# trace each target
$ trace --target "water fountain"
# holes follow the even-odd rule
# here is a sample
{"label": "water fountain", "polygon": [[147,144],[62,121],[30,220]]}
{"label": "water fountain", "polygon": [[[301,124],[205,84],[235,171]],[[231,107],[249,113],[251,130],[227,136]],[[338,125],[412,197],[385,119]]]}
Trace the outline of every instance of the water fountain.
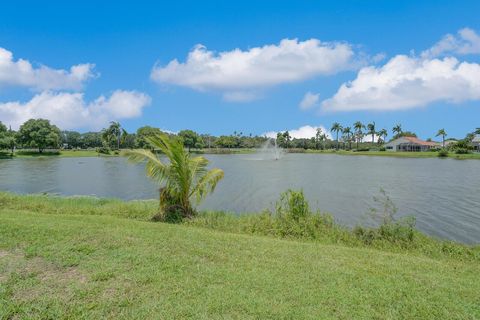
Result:
{"label": "water fountain", "polygon": [[284,150],[277,145],[277,140],[273,138],[269,138],[262,146],[258,152],[258,153],[261,157],[262,160],[279,160],[284,154]]}

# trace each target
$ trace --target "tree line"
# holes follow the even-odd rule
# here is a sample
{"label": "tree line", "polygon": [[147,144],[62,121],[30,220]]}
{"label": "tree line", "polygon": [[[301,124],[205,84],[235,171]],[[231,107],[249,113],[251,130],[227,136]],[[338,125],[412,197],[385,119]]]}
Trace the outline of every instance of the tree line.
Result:
{"label": "tree line", "polygon": [[[163,133],[171,136],[176,135],[181,138],[185,147],[189,149],[220,148],[260,148],[270,139],[266,136],[246,135],[241,132],[234,131],[233,134],[217,136],[206,134],[200,134],[192,130],[183,130],[175,134],[164,132],[158,128],[147,126],[140,127],[133,133],[127,132],[119,122],[110,122],[109,126],[97,132],[82,132],[61,130],[47,119],[30,119],[21,125],[18,131],[7,128],[0,120],[0,150],[9,150],[13,153],[14,149],[36,149],[41,153],[46,149],[95,149],[100,152],[106,153],[121,149],[144,149],[149,148],[148,137]],[[384,128],[379,129],[375,122],[364,124],[358,120],[351,126],[343,126],[337,122],[333,123],[330,130],[333,136],[330,138],[321,128],[317,128],[315,135],[309,138],[293,138],[288,131],[278,132],[276,138],[277,145],[286,149],[309,149],[324,150],[328,149],[367,150],[385,143],[390,133]],[[416,137],[415,133],[403,130],[401,124],[396,124],[391,130],[392,140],[404,136],[411,136]],[[445,129],[440,129],[435,136],[442,138],[442,146],[445,147],[445,140],[447,136]],[[480,134],[480,127],[473,132],[468,134],[463,143],[469,143],[475,134]]]}

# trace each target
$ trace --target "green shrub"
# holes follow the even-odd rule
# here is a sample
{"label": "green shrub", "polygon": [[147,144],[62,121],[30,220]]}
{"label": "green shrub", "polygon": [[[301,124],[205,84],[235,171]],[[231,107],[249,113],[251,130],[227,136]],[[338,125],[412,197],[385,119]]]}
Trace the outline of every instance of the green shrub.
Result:
{"label": "green shrub", "polygon": [[110,148],[105,146],[100,147],[96,148],[96,152],[102,154],[110,154]]}
{"label": "green shrub", "polygon": [[438,153],[438,157],[448,157],[448,151],[445,149],[441,149]]}
{"label": "green shrub", "polygon": [[455,154],[468,154],[471,152],[468,149],[464,148],[456,148],[455,150]]}

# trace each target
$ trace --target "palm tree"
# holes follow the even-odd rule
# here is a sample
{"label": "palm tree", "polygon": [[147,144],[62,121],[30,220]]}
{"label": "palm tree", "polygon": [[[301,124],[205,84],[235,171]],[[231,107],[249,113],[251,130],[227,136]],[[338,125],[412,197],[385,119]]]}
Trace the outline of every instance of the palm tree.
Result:
{"label": "palm tree", "polygon": [[209,193],[213,192],[217,184],[224,176],[224,172],[219,169],[215,169],[207,170],[208,160],[201,156],[192,158],[189,152],[185,149],[181,140],[177,137],[170,138],[166,135],[162,134],[156,134],[146,138],[147,142],[154,148],[161,151],[168,158],[169,162],[163,162],[153,151],[144,149],[128,150],[121,153],[131,161],[135,163],[146,161],[146,174],[162,186],[160,189],[160,207],[159,218],[164,221],[168,221],[172,222],[187,218],[193,217],[196,212],[192,204],[198,205]]}
{"label": "palm tree", "polygon": [[339,146],[339,142],[338,135],[341,130],[342,132],[342,126],[337,122],[335,122],[332,126],[331,130],[332,132],[336,132],[336,150],[338,150]]}
{"label": "palm tree", "polygon": [[476,128],[475,132],[473,133],[478,134],[480,135],[480,128]]}
{"label": "palm tree", "polygon": [[317,128],[316,130],[315,141],[316,145],[316,149],[319,149],[319,143],[321,140],[322,134],[322,130],[321,128]]}
{"label": "palm tree", "polygon": [[284,139],[285,137],[286,146],[287,150],[289,147],[289,143],[291,139],[291,137],[288,131],[286,131],[283,133]]}
{"label": "palm tree", "polygon": [[392,129],[392,133],[393,131],[394,135],[398,135],[402,133],[402,131],[401,124],[396,124]]}
{"label": "palm tree", "polygon": [[357,146],[357,150],[359,147],[359,143],[361,140],[363,136],[362,128],[363,129],[365,129],[365,125],[362,122],[358,121],[354,123],[354,127],[356,138]]}
{"label": "palm tree", "polygon": [[367,125],[368,132],[367,133],[372,135],[372,144],[374,143],[375,135],[376,134],[375,127],[375,122],[372,122]]}
{"label": "palm tree", "polygon": [[345,134],[348,142],[349,142],[349,148],[351,151],[351,141],[350,137],[352,133],[351,127],[345,127],[343,130],[343,134]]}
{"label": "palm tree", "polygon": [[327,133],[323,133],[321,136],[321,139],[323,143],[323,150],[325,150],[326,146],[326,142],[328,138],[326,134]]}
{"label": "palm tree", "polygon": [[445,148],[445,138],[447,135],[446,131],[443,128],[441,129],[437,132],[436,137],[441,136],[442,136],[442,148]]}
{"label": "palm tree", "polygon": [[381,129],[378,133],[378,137],[379,135],[380,139],[381,137],[384,143],[386,142],[386,138],[388,135],[388,131],[385,129]]}
{"label": "palm tree", "polygon": [[110,126],[102,131],[102,136],[109,146],[110,146],[112,138],[113,139],[115,139],[117,145],[117,149],[120,149],[120,144],[121,140],[125,138],[128,134],[125,129],[122,128],[120,123],[118,122],[111,121]]}

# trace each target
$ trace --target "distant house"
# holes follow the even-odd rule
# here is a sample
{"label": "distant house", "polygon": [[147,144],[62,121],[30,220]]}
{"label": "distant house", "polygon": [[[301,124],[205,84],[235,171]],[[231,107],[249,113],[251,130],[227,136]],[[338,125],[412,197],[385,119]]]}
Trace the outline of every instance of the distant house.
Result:
{"label": "distant house", "polygon": [[472,143],[473,148],[477,151],[480,151],[480,135],[476,135],[473,139],[471,143]]}
{"label": "distant house", "polygon": [[424,141],[415,137],[401,137],[384,144],[386,151],[405,151],[412,152],[427,151],[431,149],[440,147],[439,143],[428,141]]}

